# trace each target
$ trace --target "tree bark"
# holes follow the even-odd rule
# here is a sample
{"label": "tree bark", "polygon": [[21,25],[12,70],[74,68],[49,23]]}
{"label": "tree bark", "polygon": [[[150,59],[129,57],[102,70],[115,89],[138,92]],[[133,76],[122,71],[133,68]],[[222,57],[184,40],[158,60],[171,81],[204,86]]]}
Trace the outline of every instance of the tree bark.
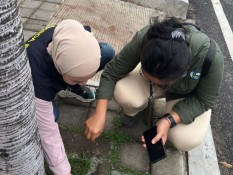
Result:
{"label": "tree bark", "polygon": [[23,30],[20,16],[19,15],[19,10],[16,0],[0,0],[0,175],[44,175],[44,162],[35,114],[34,92],[29,64],[25,49],[23,38]]}

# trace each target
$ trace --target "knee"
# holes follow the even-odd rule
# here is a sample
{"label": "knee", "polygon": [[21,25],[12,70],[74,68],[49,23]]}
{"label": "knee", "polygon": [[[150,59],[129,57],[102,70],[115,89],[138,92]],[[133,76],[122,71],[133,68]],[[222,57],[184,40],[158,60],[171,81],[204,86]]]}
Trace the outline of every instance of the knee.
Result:
{"label": "knee", "polygon": [[211,110],[210,110],[195,118],[194,122],[188,125],[180,124],[178,125],[174,128],[170,129],[168,134],[168,138],[173,144],[176,148],[182,151],[188,151],[198,146],[202,143],[205,138],[208,131],[208,129],[210,125],[210,120]]}
{"label": "knee", "polygon": [[115,101],[122,107],[125,108],[136,109],[140,109],[147,105],[147,100],[142,99],[144,98],[136,97],[134,93],[125,87],[124,83],[120,83],[120,80],[116,85],[115,87],[113,96]]}
{"label": "knee", "polygon": [[199,131],[194,132],[189,130],[186,129],[188,128],[185,128],[179,125],[174,128],[171,129],[168,134],[168,138],[169,140],[178,150],[183,151],[189,151],[194,148],[200,145],[203,141],[205,137],[206,133],[207,132],[203,130],[198,132]]}
{"label": "knee", "polygon": [[101,56],[104,56],[112,59],[115,55],[115,51],[111,45],[107,43],[99,43],[101,51]]}
{"label": "knee", "polygon": [[175,141],[171,141],[172,143],[176,148],[177,149],[181,151],[189,151],[195,148],[200,145],[203,141],[203,139],[198,138],[200,139],[195,138],[197,139],[183,140]]}
{"label": "knee", "polygon": [[99,44],[101,51],[101,58],[100,69],[103,69],[106,64],[115,56],[115,51],[112,47],[112,46],[106,43],[99,43]]}

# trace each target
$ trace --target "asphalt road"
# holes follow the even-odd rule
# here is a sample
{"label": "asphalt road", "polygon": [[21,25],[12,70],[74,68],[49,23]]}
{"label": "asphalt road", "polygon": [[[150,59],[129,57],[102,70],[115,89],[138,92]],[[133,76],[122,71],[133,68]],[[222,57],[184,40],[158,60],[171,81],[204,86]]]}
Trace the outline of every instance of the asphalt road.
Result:
{"label": "asphalt road", "polygon": [[233,7],[233,0],[220,0],[221,3],[224,9],[225,14],[227,18],[232,30],[233,30],[233,17],[232,13]]}
{"label": "asphalt road", "polygon": [[[233,62],[231,58],[221,30],[211,2],[211,0],[189,0],[192,13],[192,17],[194,18],[198,26],[200,26],[203,31],[217,42],[221,48],[224,55],[224,59],[225,67],[223,84],[221,90],[218,100],[213,111],[211,124],[212,128],[215,145],[217,151],[218,161],[224,161],[233,165],[233,105],[232,101],[233,95],[233,74],[232,76],[233,68]],[[233,30],[233,17],[232,13],[233,7],[233,0],[221,0],[222,5],[226,16],[231,27]],[[220,170],[222,175],[233,175],[233,168],[229,169],[225,168],[220,165]]]}

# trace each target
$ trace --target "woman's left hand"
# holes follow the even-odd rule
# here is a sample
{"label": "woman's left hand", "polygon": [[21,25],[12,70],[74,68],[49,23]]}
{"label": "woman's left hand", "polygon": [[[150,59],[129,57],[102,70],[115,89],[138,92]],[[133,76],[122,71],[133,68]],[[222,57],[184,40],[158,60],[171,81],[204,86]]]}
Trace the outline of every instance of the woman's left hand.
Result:
{"label": "woman's left hand", "polygon": [[[152,140],[152,144],[154,144],[160,140],[162,138],[163,145],[164,144],[165,144],[167,139],[168,131],[170,127],[170,125],[169,121],[165,118],[164,118],[160,120],[159,120],[156,125],[157,125],[157,134]],[[143,135],[142,138],[142,142],[145,143],[145,142]],[[145,145],[144,143],[144,148],[145,146]]]}
{"label": "woman's left hand", "polygon": [[170,127],[170,125],[169,121],[165,118],[164,118],[160,120],[156,123],[157,127],[157,135],[152,139],[152,143],[154,144],[160,140],[162,138],[163,145],[164,144],[165,144],[167,140],[168,131]]}

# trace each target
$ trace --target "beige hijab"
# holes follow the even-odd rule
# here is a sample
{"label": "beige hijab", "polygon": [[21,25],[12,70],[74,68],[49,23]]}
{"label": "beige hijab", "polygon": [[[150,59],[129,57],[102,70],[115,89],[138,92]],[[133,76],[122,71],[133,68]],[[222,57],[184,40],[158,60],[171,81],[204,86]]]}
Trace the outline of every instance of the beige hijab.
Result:
{"label": "beige hijab", "polygon": [[100,57],[101,57],[99,44],[93,34],[85,30],[82,24],[75,20],[67,19],[69,20],[64,20],[57,25],[54,31],[53,38],[47,49],[52,58],[56,68],[60,74],[64,75],[65,74],[72,77],[87,77],[91,75],[96,72],[99,67],[100,63]]}

